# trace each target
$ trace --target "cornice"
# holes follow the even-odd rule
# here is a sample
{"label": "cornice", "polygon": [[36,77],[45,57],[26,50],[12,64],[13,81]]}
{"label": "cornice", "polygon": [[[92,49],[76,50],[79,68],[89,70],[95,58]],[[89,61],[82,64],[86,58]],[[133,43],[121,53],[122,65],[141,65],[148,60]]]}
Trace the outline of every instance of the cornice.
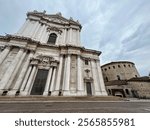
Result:
{"label": "cornice", "polygon": [[80,52],[85,52],[95,54],[99,56],[101,53],[100,51],[89,49],[84,48],[83,46],[78,46],[69,44],[63,45],[56,45],[48,44],[44,44],[40,42],[27,37],[22,36],[12,35],[7,34],[6,36],[0,36],[0,40],[4,40],[8,42],[11,40],[15,40],[24,41],[31,44],[35,44],[38,46],[36,47],[42,46],[54,48],[58,49],[56,48],[61,49],[67,49],[65,50],[72,49],[76,49],[82,51]]}
{"label": "cornice", "polygon": [[0,36],[0,40],[4,40],[8,42],[11,40],[17,40],[24,41],[30,43],[39,44],[39,41],[36,41],[30,38],[22,36],[14,35],[7,34],[6,36]]}
{"label": "cornice", "polygon": [[107,63],[101,66],[101,67],[105,67],[111,65],[115,65],[118,64],[116,65],[121,64],[129,64],[136,65],[132,62],[128,61],[117,61],[113,62]]}

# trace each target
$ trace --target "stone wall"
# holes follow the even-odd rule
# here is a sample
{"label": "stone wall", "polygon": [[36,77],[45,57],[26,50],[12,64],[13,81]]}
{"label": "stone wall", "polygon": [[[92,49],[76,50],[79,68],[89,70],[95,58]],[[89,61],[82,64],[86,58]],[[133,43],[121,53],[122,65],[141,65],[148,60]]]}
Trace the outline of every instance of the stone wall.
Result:
{"label": "stone wall", "polygon": [[139,77],[139,74],[134,64],[135,63],[129,62],[113,62],[109,63],[105,65],[102,66],[102,71],[104,78],[104,80],[105,82],[115,80],[127,80],[134,77]]}
{"label": "stone wall", "polygon": [[132,88],[133,90],[137,91],[137,93],[140,99],[141,98],[150,98],[150,82],[144,82],[140,81],[142,82],[136,81],[129,81],[128,83]]}

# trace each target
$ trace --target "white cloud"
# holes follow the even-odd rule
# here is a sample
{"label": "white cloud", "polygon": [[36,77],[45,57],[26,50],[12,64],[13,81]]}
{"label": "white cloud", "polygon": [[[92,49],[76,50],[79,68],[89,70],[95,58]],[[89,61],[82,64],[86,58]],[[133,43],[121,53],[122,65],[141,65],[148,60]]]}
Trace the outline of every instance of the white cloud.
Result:
{"label": "white cloud", "polygon": [[83,27],[81,35],[82,42],[85,47],[102,51],[102,64],[113,61],[118,60],[127,60],[135,62],[136,65],[142,75],[147,75],[150,70],[150,60],[148,60],[150,56],[150,13],[148,13],[150,10],[150,1],[148,0],[87,0],[40,0],[20,0],[0,0],[0,34],[4,35],[4,33],[15,33],[20,27],[24,22],[26,17],[25,15],[27,11],[31,11],[36,10],[41,11],[45,10],[49,13],[53,13],[62,12],[63,16],[69,18],[71,15],[75,20],[79,20]]}

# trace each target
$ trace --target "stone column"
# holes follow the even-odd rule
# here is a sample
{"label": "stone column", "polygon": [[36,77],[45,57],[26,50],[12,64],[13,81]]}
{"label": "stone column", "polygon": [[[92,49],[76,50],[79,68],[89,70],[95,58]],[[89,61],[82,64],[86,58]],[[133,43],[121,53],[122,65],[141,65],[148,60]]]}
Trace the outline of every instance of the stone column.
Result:
{"label": "stone column", "polygon": [[[98,77],[96,71],[97,71],[96,68],[96,64],[94,60],[91,60],[92,69],[93,83],[95,90],[95,95],[101,95],[98,82]],[[94,94],[94,93],[93,92],[93,94]]]}
{"label": "stone column", "polygon": [[49,91],[50,83],[52,75],[52,67],[50,67],[48,74],[47,81],[46,82],[45,89],[43,95],[46,96],[48,95]]}
{"label": "stone column", "polygon": [[20,92],[24,91],[26,84],[29,78],[29,76],[31,72],[32,66],[30,65],[28,69],[22,84],[20,90]]}
{"label": "stone column", "polygon": [[54,67],[53,72],[52,79],[50,87],[50,91],[53,92],[54,90],[55,85],[54,87],[56,75],[56,67]]}
{"label": "stone column", "polygon": [[[60,89],[61,78],[62,72],[63,58],[62,54],[61,56],[60,54],[60,60],[58,70],[56,81],[57,81],[56,84],[55,90],[52,94],[52,95],[57,96],[58,96]],[[62,87],[61,86],[61,88],[62,88]]]}
{"label": "stone column", "polygon": [[23,67],[16,82],[11,92],[11,94],[9,91],[9,95],[15,95],[15,94],[19,89],[21,86],[22,81],[23,83],[23,78],[25,81],[24,77],[30,62],[30,59],[33,55],[33,53],[31,52],[28,57],[24,65],[23,66]]}
{"label": "stone column", "polygon": [[66,44],[66,29],[64,27],[64,32],[63,43]]}
{"label": "stone column", "polygon": [[8,46],[0,53],[0,66],[5,59],[9,53],[11,48],[12,47]]}
{"label": "stone column", "polygon": [[28,95],[29,93],[30,88],[32,87],[31,84],[33,83],[34,77],[36,72],[37,66],[34,65],[29,78],[27,83],[25,89],[21,95],[24,96]]}
{"label": "stone column", "polygon": [[99,61],[96,62],[97,68],[98,71],[97,71],[99,78],[99,84],[100,90],[102,94],[103,95],[107,95],[107,92],[106,91],[104,82],[101,69]]}
{"label": "stone column", "polygon": [[66,73],[65,82],[65,90],[64,95],[66,95],[70,94],[69,89],[70,91],[69,87],[70,83],[70,69],[71,57],[69,54],[67,58],[66,70],[65,68],[66,72],[63,73]]}
{"label": "stone column", "polygon": [[0,87],[1,90],[5,89],[6,86],[12,74],[16,67],[19,62],[19,61],[22,56],[24,49],[20,49],[15,58],[14,59],[5,73],[0,83],[1,86]]}
{"label": "stone column", "polygon": [[81,94],[81,96],[84,91],[83,79],[82,74],[82,67],[81,58],[79,54],[77,58],[77,64],[78,62],[77,67],[77,83],[79,95]]}
{"label": "stone column", "polygon": [[[19,69],[26,55],[27,51],[24,51],[23,55],[19,58],[19,61],[14,70],[5,88],[6,89],[8,89],[12,87],[13,86],[11,86],[14,80],[15,79]],[[10,93],[11,95],[11,90]],[[8,94],[9,96],[9,93]]]}

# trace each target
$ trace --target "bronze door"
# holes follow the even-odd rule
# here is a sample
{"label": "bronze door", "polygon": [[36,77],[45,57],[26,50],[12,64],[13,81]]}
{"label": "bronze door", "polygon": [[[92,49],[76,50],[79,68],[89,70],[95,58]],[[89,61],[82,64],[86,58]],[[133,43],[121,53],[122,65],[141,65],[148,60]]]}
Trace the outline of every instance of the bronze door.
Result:
{"label": "bronze door", "polygon": [[48,70],[40,69],[39,69],[36,76],[33,86],[31,91],[31,95],[43,95],[43,93],[45,86],[47,78],[48,72]]}

